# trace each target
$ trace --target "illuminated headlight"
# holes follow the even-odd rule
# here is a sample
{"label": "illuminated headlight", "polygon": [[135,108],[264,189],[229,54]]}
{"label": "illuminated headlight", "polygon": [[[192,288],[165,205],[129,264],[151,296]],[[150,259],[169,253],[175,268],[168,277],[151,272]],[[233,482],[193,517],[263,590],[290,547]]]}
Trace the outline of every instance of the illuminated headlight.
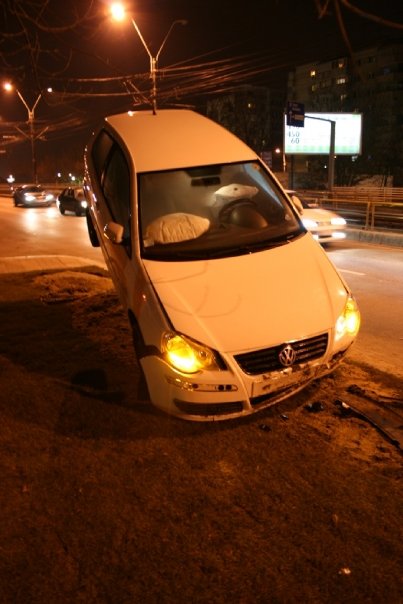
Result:
{"label": "illuminated headlight", "polygon": [[168,333],[163,336],[162,348],[165,358],[170,365],[175,369],[184,373],[196,373],[202,370],[219,370],[214,353],[212,350],[182,335],[175,333]]}
{"label": "illuminated headlight", "polygon": [[23,195],[25,196],[24,197],[26,201],[31,202],[35,200],[36,199],[35,196],[29,193],[27,193]]}
{"label": "illuminated headlight", "polygon": [[52,194],[46,194],[46,201],[52,201],[54,199],[54,195]]}
{"label": "illuminated headlight", "polygon": [[346,225],[346,221],[344,218],[340,217],[333,217],[331,220],[331,224],[334,226],[344,226]]}
{"label": "illuminated headlight", "polygon": [[88,206],[87,201],[83,200],[80,202],[80,206],[85,209]]}
{"label": "illuminated headlight", "polygon": [[338,340],[347,335],[352,337],[356,336],[359,330],[360,324],[360,313],[357,305],[353,297],[349,297],[342,313],[337,320],[336,325],[336,339]]}
{"label": "illuminated headlight", "polygon": [[306,229],[310,230],[312,229],[316,229],[318,226],[317,222],[311,219],[304,218],[302,221]]}

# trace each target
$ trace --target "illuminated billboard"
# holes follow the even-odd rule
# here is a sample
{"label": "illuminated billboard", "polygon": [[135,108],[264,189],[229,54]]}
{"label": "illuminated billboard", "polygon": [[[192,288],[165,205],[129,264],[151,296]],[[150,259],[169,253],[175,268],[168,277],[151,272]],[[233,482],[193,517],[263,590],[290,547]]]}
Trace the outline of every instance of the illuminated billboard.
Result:
{"label": "illuminated billboard", "polygon": [[354,113],[319,113],[307,112],[305,114],[304,127],[286,126],[286,116],[284,116],[284,150],[285,154],[303,154],[328,155],[330,151],[331,122],[325,120],[331,120],[335,122],[335,154],[340,155],[359,155],[361,151],[362,114]]}

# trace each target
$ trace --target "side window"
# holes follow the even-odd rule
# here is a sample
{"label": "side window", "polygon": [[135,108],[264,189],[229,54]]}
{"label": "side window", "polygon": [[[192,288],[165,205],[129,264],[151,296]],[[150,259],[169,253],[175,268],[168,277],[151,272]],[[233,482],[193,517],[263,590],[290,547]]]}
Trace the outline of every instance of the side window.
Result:
{"label": "side window", "polygon": [[98,177],[98,181],[101,182],[103,177],[103,171],[105,164],[107,158],[113,145],[113,140],[107,132],[103,130],[99,134],[94,142],[91,153],[92,158],[95,171]]}
{"label": "side window", "polygon": [[103,173],[101,184],[102,190],[107,204],[114,221],[120,224],[124,227],[124,238],[127,245],[130,240],[130,219],[131,215],[130,200],[130,174],[128,165],[125,157],[119,146],[115,143],[111,149]]}

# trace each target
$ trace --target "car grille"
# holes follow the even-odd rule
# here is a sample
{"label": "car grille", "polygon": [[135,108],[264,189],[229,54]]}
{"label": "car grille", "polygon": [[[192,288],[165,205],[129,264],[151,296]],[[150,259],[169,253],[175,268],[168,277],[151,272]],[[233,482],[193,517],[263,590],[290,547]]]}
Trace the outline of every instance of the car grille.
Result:
{"label": "car grille", "polygon": [[176,407],[183,413],[196,416],[216,416],[242,413],[243,405],[241,401],[218,403],[192,403],[175,399],[174,402]]}
{"label": "car grille", "polygon": [[[278,370],[284,368],[279,359],[279,354],[283,347],[289,343],[273,347],[236,355],[234,358],[244,372],[251,375],[255,375]],[[294,365],[311,361],[324,355],[326,351],[328,342],[328,334],[322,334],[318,336],[290,343],[296,354],[296,358]]]}

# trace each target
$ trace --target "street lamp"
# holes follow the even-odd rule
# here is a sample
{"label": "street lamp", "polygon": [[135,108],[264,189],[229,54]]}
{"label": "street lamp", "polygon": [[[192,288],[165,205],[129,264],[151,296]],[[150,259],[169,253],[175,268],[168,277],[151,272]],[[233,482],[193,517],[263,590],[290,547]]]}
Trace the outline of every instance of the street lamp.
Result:
{"label": "street lamp", "polygon": [[[137,33],[149,57],[150,63],[150,77],[152,81],[151,103],[153,108],[153,113],[156,114],[157,104],[157,72],[158,60],[162,50],[165,45],[172,30],[176,24],[187,25],[187,20],[175,20],[171,25],[156,55],[154,57],[149,49],[139,28],[134,18],[131,18],[131,22]],[[125,9],[121,3],[113,3],[110,8],[112,17],[115,21],[122,21],[125,17]]]}
{"label": "street lamp", "polygon": [[[35,110],[39,102],[42,97],[42,91],[38,96],[35,101],[31,108],[24,98],[18,89],[15,89],[18,96],[21,101],[24,105],[27,110],[28,116],[29,132],[28,136],[24,131],[17,127],[17,130],[26,137],[30,139],[31,145],[32,171],[33,178],[33,182],[37,183],[37,172],[35,148],[35,140],[44,133],[47,129],[47,127],[43,130],[36,136],[35,133],[34,123],[35,117]],[[12,84],[7,81],[3,86],[4,89],[9,92],[13,90],[14,88]],[[52,88],[48,88],[46,92],[52,92]]]}

